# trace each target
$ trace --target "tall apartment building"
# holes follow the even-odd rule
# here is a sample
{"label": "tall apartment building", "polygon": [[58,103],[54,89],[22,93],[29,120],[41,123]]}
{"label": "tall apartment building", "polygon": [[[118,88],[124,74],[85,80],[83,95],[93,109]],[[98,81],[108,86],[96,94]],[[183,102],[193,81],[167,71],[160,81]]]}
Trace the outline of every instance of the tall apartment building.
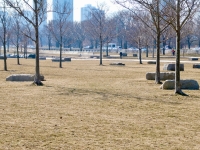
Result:
{"label": "tall apartment building", "polygon": [[89,4],[85,5],[85,6],[81,8],[81,21],[84,21],[92,18],[92,11],[96,11],[99,10],[95,7]]}
{"label": "tall apartment building", "polygon": [[[73,0],[47,0],[47,5],[48,7],[47,12],[48,10],[47,17],[47,23],[53,20],[56,20],[57,16],[58,16],[56,12],[56,11],[61,10],[62,10],[65,5],[66,5],[68,10],[71,11],[70,16],[69,14],[68,21],[74,22],[73,21]],[[58,6],[59,8],[56,7]]]}

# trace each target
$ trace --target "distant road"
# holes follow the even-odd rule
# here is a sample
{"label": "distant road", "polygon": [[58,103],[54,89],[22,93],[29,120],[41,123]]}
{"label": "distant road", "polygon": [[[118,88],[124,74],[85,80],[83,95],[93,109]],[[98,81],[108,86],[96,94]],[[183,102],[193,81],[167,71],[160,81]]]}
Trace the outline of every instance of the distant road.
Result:
{"label": "distant road", "polygon": [[[104,59],[102,60],[111,61],[117,61],[121,62],[119,61],[128,62],[138,62],[136,61],[140,62],[139,61],[138,59]],[[76,58],[72,58],[72,60],[88,60],[95,61],[99,61],[99,59],[89,58],[82,59]],[[187,60],[189,61],[179,61],[182,63],[190,63],[195,64],[193,63],[197,64],[200,64],[200,61],[191,61]],[[175,60],[160,60],[160,62],[162,62],[175,63]],[[150,59],[146,59],[142,60],[142,62],[154,61],[156,60]]]}

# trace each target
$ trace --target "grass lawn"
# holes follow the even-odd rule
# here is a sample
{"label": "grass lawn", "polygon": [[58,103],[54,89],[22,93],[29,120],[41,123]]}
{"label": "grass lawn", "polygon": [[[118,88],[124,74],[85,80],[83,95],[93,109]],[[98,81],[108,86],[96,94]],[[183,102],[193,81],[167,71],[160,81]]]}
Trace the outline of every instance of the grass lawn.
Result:
{"label": "grass lawn", "polygon": [[[35,60],[31,59],[20,59],[21,65],[17,65],[17,59],[8,59],[8,72],[3,71],[3,60],[0,60],[0,136],[0,150],[20,150],[24,149],[39,150],[79,150],[131,150],[136,149],[147,150],[159,150],[163,149],[170,150],[196,150],[200,149],[200,90],[184,90],[188,97],[174,95],[174,91],[170,90],[162,90],[152,81],[148,81],[144,78],[147,72],[155,72],[155,65],[144,63],[142,65],[135,61],[119,60],[127,65],[124,66],[114,66],[108,65],[112,62],[116,62],[116,60],[103,60],[103,66],[99,66],[99,60],[72,60],[72,62],[63,62],[63,68],[58,68],[59,64],[48,60],[40,60],[40,71],[45,77],[44,86],[37,87],[28,82],[9,82],[5,81],[6,77],[11,74],[34,74],[35,66]],[[181,72],[181,79],[196,79],[200,84],[200,70],[192,68],[192,63],[185,63],[185,71]],[[161,71],[163,66],[161,62]]]}

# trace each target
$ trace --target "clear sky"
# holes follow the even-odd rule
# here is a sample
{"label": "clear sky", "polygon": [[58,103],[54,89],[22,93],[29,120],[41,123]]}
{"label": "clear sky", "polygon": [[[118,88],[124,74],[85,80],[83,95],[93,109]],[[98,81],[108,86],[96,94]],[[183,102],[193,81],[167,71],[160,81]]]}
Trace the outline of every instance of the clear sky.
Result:
{"label": "clear sky", "polygon": [[98,3],[99,4],[104,3],[108,6],[110,14],[112,12],[118,11],[119,7],[118,5],[112,3],[112,0],[74,0],[74,20],[76,21],[80,21],[81,7],[85,6],[87,4],[91,4],[91,5],[96,7]]}

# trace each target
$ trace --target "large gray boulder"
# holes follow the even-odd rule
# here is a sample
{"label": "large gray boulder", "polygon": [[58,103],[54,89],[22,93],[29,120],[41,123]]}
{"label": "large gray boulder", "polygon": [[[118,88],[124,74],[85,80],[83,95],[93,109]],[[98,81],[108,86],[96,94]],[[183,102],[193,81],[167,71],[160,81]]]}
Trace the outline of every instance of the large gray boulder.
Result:
{"label": "large gray boulder", "polygon": [[[175,78],[175,73],[173,72],[160,72],[160,80],[171,80],[169,79],[174,80]],[[155,80],[155,72],[150,72],[146,73],[146,79],[149,80]]]}
{"label": "large gray boulder", "polygon": [[[164,64],[163,70],[170,71],[175,71],[175,64]],[[184,71],[184,64],[180,64],[180,71]]]}
{"label": "large gray boulder", "polygon": [[[181,80],[181,89],[195,90],[199,90],[199,85],[197,81],[196,80],[188,79],[186,80]],[[163,89],[167,90],[174,89],[175,89],[175,80],[166,80],[161,86],[160,88]]]}
{"label": "large gray boulder", "polygon": [[[35,75],[29,74],[15,74],[8,76],[6,79],[6,81],[22,81],[20,82],[27,81],[34,81],[34,79]],[[41,81],[44,81],[44,76],[42,75],[40,75]]]}

